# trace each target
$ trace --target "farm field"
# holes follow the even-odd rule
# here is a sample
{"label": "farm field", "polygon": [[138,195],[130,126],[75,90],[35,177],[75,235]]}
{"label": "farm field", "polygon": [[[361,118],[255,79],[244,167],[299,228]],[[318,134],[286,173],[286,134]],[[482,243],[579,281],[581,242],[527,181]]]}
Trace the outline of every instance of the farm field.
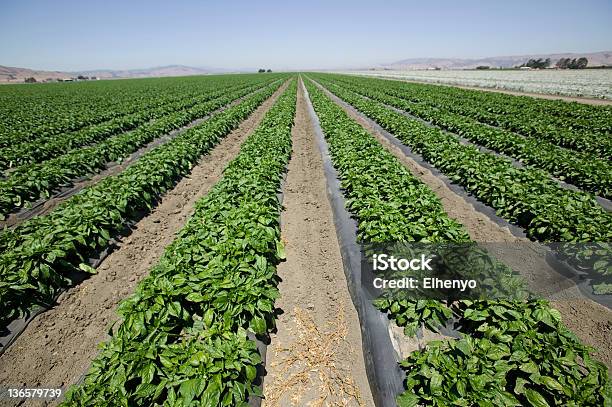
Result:
{"label": "farm field", "polygon": [[506,70],[430,70],[396,71],[391,70],[377,71],[348,71],[344,73],[368,76],[442,84],[467,86],[550,95],[558,95],[602,99],[608,101],[612,100],[612,70],[607,69],[575,70],[550,70],[528,71]]}
{"label": "farm field", "polygon": [[[602,406],[612,402],[612,247],[612,106],[581,104],[350,74],[260,73],[0,87],[0,405],[123,406],[397,406]],[[476,281],[473,291],[380,288],[375,281],[403,279],[407,274],[375,268],[372,253],[402,253],[426,264],[425,255],[433,255],[434,276]],[[610,69],[581,82],[561,76],[505,76],[507,89],[612,99]],[[393,78],[487,87],[487,76],[406,76],[384,72]],[[11,388],[60,388],[59,397],[37,400],[20,395],[8,397]]]}

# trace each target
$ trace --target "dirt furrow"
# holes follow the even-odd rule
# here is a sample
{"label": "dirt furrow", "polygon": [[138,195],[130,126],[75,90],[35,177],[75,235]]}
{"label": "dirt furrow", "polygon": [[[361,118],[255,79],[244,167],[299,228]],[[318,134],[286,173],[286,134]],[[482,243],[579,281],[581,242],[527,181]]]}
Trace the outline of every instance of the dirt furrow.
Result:
{"label": "dirt furrow", "polygon": [[560,275],[546,263],[544,254],[538,245],[521,236],[517,236],[518,228],[508,224],[503,226],[484,213],[476,209],[473,204],[452,190],[449,185],[427,168],[408,156],[384,134],[384,130],[374,122],[343,102],[325,88],[319,87],[352,118],[371,134],[411,172],[429,187],[439,198],[447,214],[463,225],[474,242],[489,242],[504,248],[504,252],[498,258],[533,284],[545,291],[554,307],[561,312],[565,325],[575,333],[583,343],[592,346],[596,349],[596,357],[612,370],[612,311],[599,303],[583,297],[571,281]]}
{"label": "dirt furrow", "polygon": [[332,405],[373,406],[361,348],[361,336],[359,320],[349,294],[334,224],[332,209],[327,197],[322,159],[316,143],[312,122],[309,117],[302,87],[299,86],[295,123],[292,134],[293,151],[283,192],[284,211],[281,215],[281,227],[287,260],[279,265],[278,273],[282,280],[279,286],[281,296],[275,305],[283,311],[277,322],[277,328],[267,352],[266,368],[268,373],[264,380],[265,406],[311,405]]}
{"label": "dirt furrow", "polygon": [[[203,157],[187,176],[165,195],[159,204],[151,213],[136,224],[133,232],[121,242],[119,247],[104,260],[95,275],[63,293],[58,300],[58,306],[36,317],[21,335],[0,358],[0,387],[35,387],[54,388],[68,386],[77,382],[87,370],[92,360],[98,352],[97,345],[108,338],[107,331],[111,323],[117,319],[115,310],[118,303],[129,295],[157,261],[191,214],[195,202],[206,194],[221,177],[223,169],[238,153],[241,145],[259,124],[267,111],[286,87],[286,83],[236,129],[228,135],[207,155]],[[31,402],[23,405],[40,405],[40,402]]]}

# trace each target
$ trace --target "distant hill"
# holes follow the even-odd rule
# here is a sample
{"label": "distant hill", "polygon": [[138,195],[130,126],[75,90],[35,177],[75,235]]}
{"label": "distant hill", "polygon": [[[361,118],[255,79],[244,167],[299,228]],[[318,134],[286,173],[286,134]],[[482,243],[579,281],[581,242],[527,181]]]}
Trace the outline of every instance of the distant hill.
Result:
{"label": "distant hill", "polygon": [[490,57],[477,59],[457,58],[412,58],[381,65],[374,68],[381,69],[407,70],[439,68],[444,69],[472,69],[482,65],[484,66],[508,68],[523,64],[533,58],[550,58],[553,66],[559,58],[573,58],[586,57],[589,61],[588,66],[612,66],[612,51],[601,51],[603,52],[585,53],[570,53],[548,54],[509,56]]}
{"label": "distant hill", "polygon": [[88,76],[94,76],[102,78],[129,78],[152,77],[177,76],[185,76],[209,74],[215,70],[204,68],[199,68],[180,65],[169,65],[167,66],[156,67],[144,69],[118,70],[97,70],[73,73]]}
{"label": "distant hill", "polygon": [[9,67],[0,65],[0,82],[12,82],[19,83],[23,82],[25,78],[32,77],[39,81],[49,78],[52,79],[58,79],[70,77],[70,74],[57,71],[45,71],[33,70],[25,68]]}
{"label": "distant hill", "polygon": [[67,79],[81,75],[90,77],[94,76],[98,78],[108,79],[113,78],[132,78],[153,77],[176,76],[202,75],[222,71],[218,69],[200,68],[178,65],[173,65],[143,69],[119,70],[98,70],[71,72],[53,71],[35,70],[24,68],[0,66],[0,82],[7,82],[22,83],[26,77],[33,77],[38,81],[42,81],[48,79]]}

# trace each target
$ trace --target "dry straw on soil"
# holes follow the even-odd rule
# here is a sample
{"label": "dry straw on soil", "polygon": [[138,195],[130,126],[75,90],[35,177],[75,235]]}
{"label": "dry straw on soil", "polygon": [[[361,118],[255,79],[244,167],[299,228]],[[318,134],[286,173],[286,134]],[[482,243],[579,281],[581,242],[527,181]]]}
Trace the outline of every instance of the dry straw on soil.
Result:
{"label": "dry straw on soil", "polygon": [[339,351],[344,347],[349,347],[351,355],[354,351],[353,347],[346,339],[348,329],[342,307],[338,310],[336,319],[329,323],[325,331],[318,326],[313,319],[311,314],[306,310],[296,307],[293,312],[295,326],[290,330],[295,334],[296,340],[286,347],[278,347],[273,349],[277,361],[272,364],[279,367],[279,372],[269,380],[270,384],[265,390],[265,405],[271,407],[282,406],[289,402],[291,406],[305,405],[311,407],[334,406],[365,406],[361,395],[354,381],[346,370],[340,367],[344,364],[339,360],[343,352]]}

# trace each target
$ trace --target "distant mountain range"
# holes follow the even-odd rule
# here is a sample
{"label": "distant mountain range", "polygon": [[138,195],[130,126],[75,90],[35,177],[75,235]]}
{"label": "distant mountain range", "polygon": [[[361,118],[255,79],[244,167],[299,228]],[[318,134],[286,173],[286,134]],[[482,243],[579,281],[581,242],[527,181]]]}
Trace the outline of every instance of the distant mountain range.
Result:
{"label": "distant mountain range", "polygon": [[[368,68],[378,70],[388,69],[397,70],[412,70],[437,68],[444,69],[473,69],[479,66],[485,66],[507,68],[523,64],[530,59],[550,58],[553,66],[559,58],[575,58],[586,57],[589,61],[588,66],[612,66],[612,51],[604,51],[588,53],[569,53],[505,56],[481,58],[414,58],[406,59],[387,64],[383,64]],[[180,65],[172,65],[141,69],[117,70],[99,70],[77,71],[71,72],[36,70],[25,68],[0,66],[0,83],[23,83],[26,78],[34,77],[38,81],[76,78],[79,75],[104,79],[179,76],[201,75],[214,73],[231,72],[227,69],[195,67]],[[257,70],[252,68],[251,73]],[[364,67],[360,69],[369,69]]]}
{"label": "distant mountain range", "polygon": [[192,67],[180,65],[172,65],[143,69],[119,70],[96,70],[71,72],[35,70],[25,68],[9,67],[0,65],[0,82],[14,82],[18,83],[23,82],[25,78],[34,77],[37,81],[74,78],[80,75],[90,77],[94,76],[101,79],[124,78],[160,77],[171,76],[185,76],[209,74],[215,72],[222,72],[222,69]]}
{"label": "distant mountain range", "polygon": [[210,74],[216,70],[205,68],[200,68],[181,65],[170,65],[166,66],[156,67],[144,69],[118,70],[96,70],[77,73],[87,76],[94,76],[102,78],[129,78],[152,77],[175,76],[184,76]]}
{"label": "distant mountain range", "polygon": [[409,70],[439,68],[442,69],[473,69],[479,66],[484,66],[508,68],[523,64],[530,59],[547,58],[551,58],[551,65],[553,65],[561,58],[575,58],[586,57],[589,61],[588,66],[612,66],[612,51],[601,51],[603,52],[583,53],[569,53],[526,55],[490,57],[477,59],[457,58],[414,58],[406,59],[374,67],[375,69]]}

